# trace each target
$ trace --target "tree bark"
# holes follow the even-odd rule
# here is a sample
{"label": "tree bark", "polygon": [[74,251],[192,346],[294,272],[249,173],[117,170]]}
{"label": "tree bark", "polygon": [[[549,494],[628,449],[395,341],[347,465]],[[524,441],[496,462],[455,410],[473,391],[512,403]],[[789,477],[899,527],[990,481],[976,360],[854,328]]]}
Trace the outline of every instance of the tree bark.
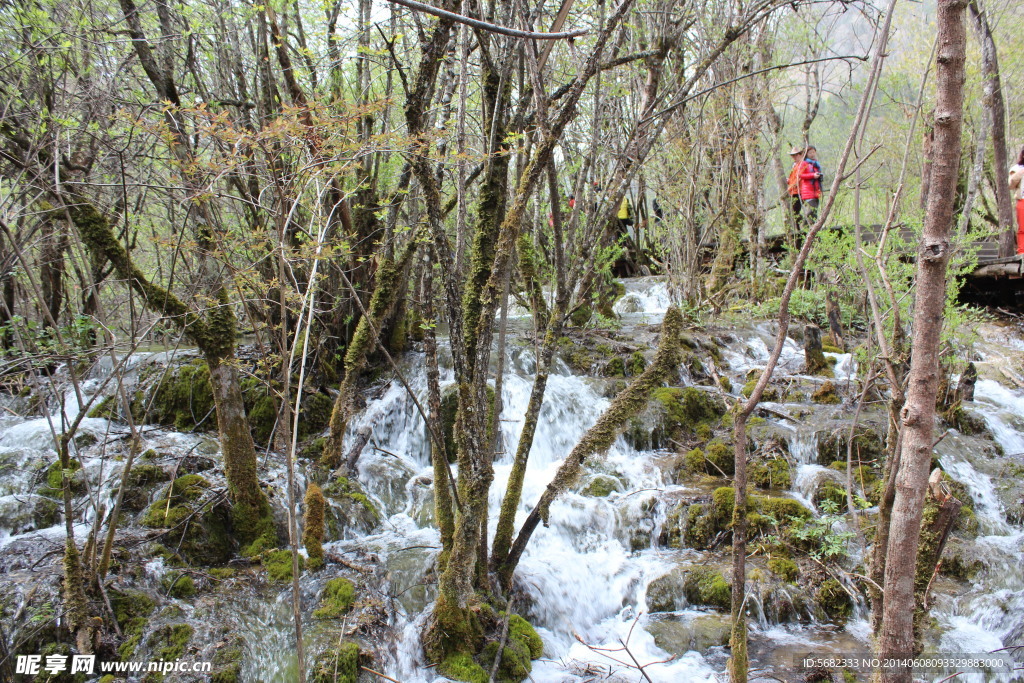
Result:
{"label": "tree bark", "polygon": [[[939,349],[946,290],[946,270],[950,251],[949,236],[954,220],[953,212],[960,157],[966,36],[964,21],[965,0],[939,0],[937,15],[938,37],[937,68],[937,89],[931,186],[922,238],[918,251],[912,353],[907,400],[902,412],[903,434],[902,460],[897,476],[885,576],[880,657],[901,657],[917,651],[914,640],[914,581],[923,506],[931,462],[935,403],[939,380]],[[913,673],[910,667],[883,670],[881,679],[887,683],[910,683]]]}
{"label": "tree bark", "polygon": [[1016,251],[1016,228],[1014,222],[1014,209],[1010,190],[1003,176],[1009,167],[1006,140],[1005,106],[1003,94],[996,46],[986,14],[979,0],[971,0],[968,6],[981,48],[983,85],[983,105],[990,119],[995,175],[995,194],[1000,232],[999,241],[999,257],[1012,256]]}

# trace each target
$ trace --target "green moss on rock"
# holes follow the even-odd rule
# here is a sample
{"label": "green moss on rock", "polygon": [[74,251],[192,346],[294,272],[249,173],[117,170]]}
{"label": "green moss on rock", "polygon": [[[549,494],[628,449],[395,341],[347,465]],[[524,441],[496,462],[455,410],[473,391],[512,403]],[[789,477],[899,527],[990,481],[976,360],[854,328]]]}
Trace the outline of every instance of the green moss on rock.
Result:
{"label": "green moss on rock", "polygon": [[647,368],[647,360],[641,351],[636,351],[631,354],[627,363],[626,364],[626,371],[631,376],[636,376],[642,373]]}
{"label": "green moss on rock", "polygon": [[44,470],[43,475],[44,482],[38,491],[39,495],[51,497],[62,497],[64,477],[68,479],[69,487],[73,495],[79,495],[85,492],[85,485],[84,476],[80,472],[83,466],[79,460],[71,458],[67,469],[63,469],[59,460],[55,461]]}
{"label": "green moss on rock", "polygon": [[526,646],[532,659],[537,659],[543,655],[543,642],[534,628],[525,618],[514,614],[509,618],[509,638],[518,640]]}
{"label": "green moss on rock", "polygon": [[[532,665],[529,650],[521,641],[508,637],[501,652],[501,658],[495,677],[496,683],[519,683],[527,679],[532,669]],[[487,644],[479,656],[479,660],[485,671],[490,671],[498,654],[499,643],[492,641]]]}
{"label": "green moss on rock", "polygon": [[197,429],[210,432],[216,428],[216,421],[213,417],[214,403],[209,369],[205,361],[197,361],[170,368],[159,381],[148,400],[145,396],[137,396],[131,406],[133,417],[146,423],[172,426],[179,431],[191,431]]}
{"label": "green moss on rock", "polygon": [[161,585],[170,597],[180,599],[186,599],[195,595],[197,591],[194,581],[189,575],[181,572],[172,572],[165,575],[161,580]]}
{"label": "green moss on rock", "polygon": [[320,604],[320,607],[313,612],[313,617],[317,619],[337,619],[345,615],[351,608],[355,601],[355,584],[347,578],[339,577],[327,582]]}
{"label": "green moss on rock", "polygon": [[313,683],[357,683],[359,676],[359,647],[357,643],[350,641],[345,641],[334,647],[330,647],[318,656],[314,665],[311,678]]}
{"label": "green moss on rock", "polygon": [[816,403],[823,404],[837,404],[841,403],[841,399],[838,393],[836,386],[830,381],[826,381],[817,389],[811,395],[811,400]]}
{"label": "green moss on rock", "polygon": [[331,398],[319,392],[304,394],[301,409],[299,414],[298,435],[299,439],[306,439],[323,431],[328,425],[333,405]]}
{"label": "green moss on rock", "polygon": [[614,357],[606,363],[602,373],[606,377],[616,377],[621,378],[626,376],[626,368],[625,361],[620,357]]}
{"label": "green moss on rock", "polygon": [[101,418],[111,420],[115,420],[119,418],[119,411],[116,397],[112,395],[104,398],[87,413],[87,417],[92,418]]}
{"label": "green moss on rock", "polygon": [[488,683],[489,677],[481,665],[475,662],[471,656],[465,653],[457,653],[451,655],[442,661],[437,667],[438,673],[454,681],[459,681],[465,683]]}
{"label": "green moss on rock", "polygon": [[124,635],[125,639],[117,651],[122,660],[131,659],[149,621],[149,617],[155,608],[155,602],[146,594],[140,591],[130,590],[119,591],[111,589],[108,594],[115,617]]}
{"label": "green moss on rock", "polygon": [[157,629],[149,636],[147,643],[154,653],[153,659],[166,660],[176,660],[181,658],[194,633],[194,628],[188,624],[180,623],[181,624],[166,625]]}
{"label": "green moss on rock", "polygon": [[815,604],[823,616],[827,619],[837,623],[844,623],[852,613],[852,601],[850,596],[837,580],[829,578],[820,585],[815,594]]}
{"label": "green moss on rock", "polygon": [[799,570],[795,562],[787,558],[779,557],[773,557],[768,561],[767,566],[770,571],[788,582],[795,582],[799,575]]}
{"label": "green moss on rock", "polygon": [[717,607],[721,609],[729,609],[731,602],[731,586],[720,572],[710,567],[697,567],[688,571],[684,582],[684,594],[691,605],[703,605]]}
{"label": "green moss on rock", "polygon": [[782,490],[789,489],[792,484],[791,468],[787,460],[782,457],[773,457],[764,459],[755,460],[750,463],[748,470],[749,479],[756,487],[764,489],[778,489]]}
{"label": "green moss on rock", "polygon": [[820,508],[823,502],[828,501],[833,503],[841,510],[846,509],[848,502],[848,497],[846,488],[831,479],[824,479],[816,488],[812,498],[814,505]]}
{"label": "green moss on rock", "polygon": [[304,518],[302,539],[308,555],[311,568],[317,568],[323,565],[324,552],[322,546],[325,530],[325,518],[326,500],[320,487],[315,482],[308,485],[304,499]]}
{"label": "green moss on rock", "polygon": [[148,508],[141,521],[142,525],[153,528],[169,529],[164,539],[166,544],[177,549],[182,556],[198,564],[222,564],[230,559],[233,553],[234,543],[230,520],[230,513],[226,506],[204,498],[211,484],[200,475],[190,474],[178,478],[170,486],[170,506],[166,491]]}
{"label": "green moss on rock", "polygon": [[[271,581],[278,582],[290,581],[292,578],[292,572],[293,566],[291,550],[285,549],[279,549],[264,553],[262,557],[262,564],[267,571]],[[300,573],[304,568],[304,558],[299,554],[298,561],[298,566]]]}
{"label": "green moss on rock", "polygon": [[617,478],[609,475],[599,474],[593,477],[587,486],[583,489],[582,494],[589,497],[608,497],[612,492],[622,491],[622,484]]}
{"label": "green moss on rock", "polygon": [[715,423],[725,414],[726,410],[724,403],[713,394],[691,387],[682,388],[666,387],[661,387],[654,390],[652,397],[664,408],[669,425],[691,431],[695,429],[698,424],[705,423]]}

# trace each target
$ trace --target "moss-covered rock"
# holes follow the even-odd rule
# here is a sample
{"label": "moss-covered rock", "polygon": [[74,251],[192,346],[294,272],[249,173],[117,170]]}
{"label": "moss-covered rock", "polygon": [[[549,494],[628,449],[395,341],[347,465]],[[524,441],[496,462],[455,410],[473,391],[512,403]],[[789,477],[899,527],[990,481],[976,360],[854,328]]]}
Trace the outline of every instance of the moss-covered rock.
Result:
{"label": "moss-covered rock", "polygon": [[730,609],[731,597],[731,586],[721,572],[709,567],[697,567],[692,569],[687,573],[684,583],[684,595],[690,604],[716,607],[725,610]]}
{"label": "moss-covered rock", "polygon": [[842,400],[835,385],[830,381],[826,381],[811,394],[811,400],[816,403],[823,404],[839,404]]}
{"label": "moss-covered rock", "polygon": [[[280,582],[291,581],[293,574],[293,563],[291,550],[285,549],[279,549],[266,552],[262,555],[261,561],[263,566],[266,570],[271,581]],[[298,567],[300,573],[304,568],[305,563],[303,557],[299,554],[298,559]]]}
{"label": "moss-covered rock", "polygon": [[[754,389],[761,376],[762,371],[755,369],[751,369],[747,374],[746,381],[740,392],[743,397],[748,398],[752,395]],[[775,401],[779,399],[779,390],[770,383],[765,387],[760,400],[767,401]]]}
{"label": "moss-covered rock", "polygon": [[115,420],[119,418],[119,413],[117,397],[113,396],[106,396],[87,413],[87,417],[92,418],[101,418],[111,420]]}
{"label": "moss-covered rock", "polygon": [[[497,683],[519,683],[527,679],[532,669],[530,650],[517,639],[508,638],[501,652],[501,660],[496,673],[495,679]],[[498,654],[499,642],[492,641],[487,644],[479,656],[479,661],[485,671],[490,671]]]}
{"label": "moss-covered rock", "polygon": [[347,578],[337,577],[327,582],[320,603],[320,607],[313,612],[313,617],[317,619],[335,619],[343,617],[351,608],[355,601],[355,584]]}
{"label": "moss-covered rock", "polygon": [[225,563],[233,556],[234,546],[230,511],[224,503],[211,496],[206,495],[212,485],[200,475],[190,474],[177,478],[149,507],[143,516],[140,524],[153,528],[169,529],[164,537],[166,545],[176,548],[181,556],[197,564],[212,565]]}
{"label": "moss-covered rock", "polygon": [[305,439],[322,432],[328,425],[333,407],[333,403],[330,397],[320,392],[304,393],[302,404],[299,414],[298,431],[298,439]]}
{"label": "moss-covered rock", "polygon": [[197,360],[189,363],[170,367],[164,374],[163,369],[152,365],[154,371],[161,374],[149,397],[140,391],[131,402],[132,418],[148,424],[160,424],[174,427],[177,431],[191,431],[197,429],[209,431],[215,430],[214,403],[209,369],[205,361]]}
{"label": "moss-covered rock", "polygon": [[325,529],[325,518],[326,500],[320,487],[311,481],[308,485],[304,498],[304,518],[302,540],[308,556],[310,568],[315,569],[323,565],[324,552],[322,546]]}
{"label": "moss-covered rock", "polygon": [[[524,618],[518,615],[513,614],[509,619],[508,630],[510,639],[515,639],[524,644],[530,655],[531,659],[537,659],[543,655],[543,642],[533,626]],[[504,613],[498,616],[504,616]]]}
{"label": "moss-covered rock", "polygon": [[614,357],[607,361],[601,374],[606,377],[616,377],[621,378],[626,376],[626,365],[624,359],[620,357]]}
{"label": "moss-covered rock", "polygon": [[767,566],[770,571],[788,582],[795,582],[799,575],[799,570],[797,564],[790,559],[782,557],[774,557],[768,560]]}
{"label": "moss-covered rock", "polygon": [[815,593],[815,604],[823,618],[839,623],[845,623],[852,613],[853,604],[850,596],[840,583],[836,579],[829,578],[822,583]]}
{"label": "moss-covered rock", "polygon": [[171,475],[162,467],[145,462],[136,462],[129,473],[126,480],[126,488],[122,500],[122,508],[130,512],[139,512],[149,503],[149,498],[153,485],[167,481]]}
{"label": "moss-covered rock", "polygon": [[[714,491],[709,502],[688,504],[684,503],[668,513],[662,539],[671,547],[685,546],[705,550],[713,548],[725,540],[732,521],[735,495],[733,487],[720,487]],[[770,534],[788,527],[793,519],[806,520],[812,516],[811,512],[796,500],[789,498],[749,495],[747,511],[750,539],[762,534]]]}
{"label": "moss-covered rock", "polygon": [[[262,446],[268,446],[277,424],[278,418],[278,405],[275,397],[268,395],[258,395],[247,401],[246,414],[254,442]],[[253,392],[247,391],[242,394],[247,397],[253,396]]]}
{"label": "moss-covered rock", "polygon": [[[855,427],[853,442],[853,463],[856,468],[858,463],[871,465],[882,462],[885,452],[883,435],[870,425],[863,424]],[[841,425],[832,431],[818,436],[818,464],[826,467],[837,461],[842,462],[842,471],[845,471],[849,436],[849,426]]]}
{"label": "moss-covered rock", "polygon": [[357,643],[350,641],[345,641],[334,647],[330,647],[316,658],[311,677],[312,683],[356,683],[359,676],[359,647]]}
{"label": "moss-covered rock", "polygon": [[147,644],[152,650],[154,654],[153,659],[173,661],[182,658],[188,644],[194,634],[194,628],[188,624],[180,623],[162,626],[155,630],[147,640]]}
{"label": "moss-covered rock", "polygon": [[241,679],[241,664],[244,647],[244,640],[238,635],[230,636],[227,643],[215,652],[212,663],[214,668],[211,677],[211,683],[239,683]]}
{"label": "moss-covered rock", "polygon": [[457,653],[449,656],[437,666],[438,673],[452,680],[467,683],[488,683],[489,677],[481,665],[474,661],[472,657],[465,653]]}
{"label": "moss-covered rock", "polygon": [[647,368],[647,360],[641,351],[635,351],[630,356],[626,364],[626,370],[628,375],[632,376],[636,376],[642,373]]}
{"label": "moss-covered rock", "polygon": [[60,498],[63,494],[63,484],[65,477],[68,481],[68,485],[72,494],[76,496],[85,492],[86,485],[81,463],[78,459],[73,458],[69,459],[69,468],[63,469],[59,460],[55,461],[43,471],[43,481],[38,490],[39,495],[55,498]]}
{"label": "moss-covered rock", "polygon": [[847,489],[835,481],[829,478],[825,478],[820,481],[816,487],[812,498],[812,502],[816,507],[821,508],[823,502],[828,501],[832,503],[840,510],[845,510],[848,505],[848,500]]}
{"label": "moss-covered rock", "polygon": [[161,584],[169,597],[180,599],[186,599],[195,595],[197,591],[194,581],[191,576],[182,572],[170,572],[161,578]]}
{"label": "moss-covered rock", "polygon": [[594,476],[583,490],[582,495],[590,497],[606,497],[612,493],[617,492],[622,490],[622,485],[618,478],[604,474],[598,474]]}
{"label": "moss-covered rock", "polygon": [[380,520],[380,514],[374,504],[362,491],[357,482],[346,477],[336,477],[322,489],[324,496],[333,502],[328,511],[327,527],[333,539],[341,537],[347,529],[352,528],[368,531],[375,527]]}
{"label": "moss-covered rock", "polygon": [[790,488],[792,484],[791,468],[788,461],[783,457],[770,457],[752,461],[749,465],[748,472],[749,481],[759,488],[785,490]]}
{"label": "moss-covered rock", "polygon": [[702,391],[694,387],[679,388],[669,387],[661,387],[654,390],[652,398],[664,408],[669,426],[691,431],[700,423],[717,423],[726,412],[725,404],[716,396],[708,392]]}
{"label": "moss-covered rock", "polygon": [[120,591],[111,589],[108,594],[114,614],[125,638],[117,651],[122,660],[132,659],[136,649],[149,622],[149,618],[156,606],[155,602],[146,594],[140,591],[130,590]]}
{"label": "moss-covered rock", "polygon": [[719,570],[705,566],[677,568],[651,582],[648,586],[646,600],[648,610],[652,613],[678,611],[690,605],[716,607],[722,609],[729,609],[731,598],[731,587]]}

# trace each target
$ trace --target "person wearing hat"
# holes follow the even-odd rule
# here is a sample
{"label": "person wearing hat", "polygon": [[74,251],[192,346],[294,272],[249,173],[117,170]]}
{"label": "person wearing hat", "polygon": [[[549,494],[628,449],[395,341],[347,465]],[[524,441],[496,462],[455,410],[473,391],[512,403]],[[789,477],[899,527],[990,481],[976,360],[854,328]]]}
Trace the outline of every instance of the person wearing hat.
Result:
{"label": "person wearing hat", "polygon": [[803,148],[797,147],[793,147],[789,153],[793,162],[793,166],[788,177],[787,187],[791,202],[791,209],[798,225],[801,220],[802,203],[800,189],[800,176],[801,168],[804,162],[804,152]]}

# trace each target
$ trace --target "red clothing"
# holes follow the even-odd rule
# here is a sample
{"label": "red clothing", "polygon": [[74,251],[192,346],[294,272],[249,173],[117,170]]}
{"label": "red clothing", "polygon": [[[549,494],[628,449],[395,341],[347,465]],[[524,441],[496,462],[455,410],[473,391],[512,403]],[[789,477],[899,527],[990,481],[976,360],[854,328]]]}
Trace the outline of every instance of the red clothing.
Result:
{"label": "red clothing", "polygon": [[816,182],[818,178],[818,172],[812,164],[805,160],[800,162],[798,171],[799,183],[799,193],[801,200],[817,199],[821,197],[821,191],[818,183]]}
{"label": "red clothing", "polygon": [[1018,199],[1016,202],[1016,213],[1018,224],[1018,230],[1016,238],[1017,254],[1024,254],[1024,199]]}

